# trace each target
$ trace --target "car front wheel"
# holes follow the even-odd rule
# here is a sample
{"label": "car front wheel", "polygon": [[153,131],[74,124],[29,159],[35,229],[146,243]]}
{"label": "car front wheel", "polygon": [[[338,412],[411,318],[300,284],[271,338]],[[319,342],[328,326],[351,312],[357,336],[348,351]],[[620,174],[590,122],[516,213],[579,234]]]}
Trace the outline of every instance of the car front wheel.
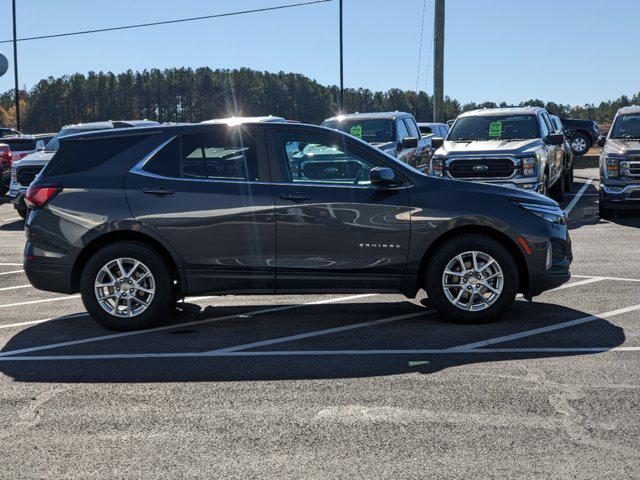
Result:
{"label": "car front wheel", "polygon": [[452,321],[458,323],[481,323],[494,321],[506,312],[512,304],[518,291],[518,269],[513,257],[497,240],[480,235],[464,235],[448,241],[437,250],[427,266],[426,279],[426,288],[429,299],[438,311]]}
{"label": "car front wheel", "polygon": [[109,329],[125,331],[136,330],[150,327],[165,315],[170,313],[174,295],[169,268],[164,260],[155,250],[137,242],[119,242],[103,248],[94,254],[87,263],[83,271],[80,284],[82,300],[88,312],[97,323]]}

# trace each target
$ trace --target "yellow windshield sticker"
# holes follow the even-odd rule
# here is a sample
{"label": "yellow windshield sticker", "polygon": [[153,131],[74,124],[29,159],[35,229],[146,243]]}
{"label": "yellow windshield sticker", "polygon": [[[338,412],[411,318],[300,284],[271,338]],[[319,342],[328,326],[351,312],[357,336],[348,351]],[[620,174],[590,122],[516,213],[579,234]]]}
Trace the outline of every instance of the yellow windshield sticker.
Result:
{"label": "yellow windshield sticker", "polygon": [[353,125],[350,130],[350,134],[360,139],[362,138],[362,126],[360,125]]}
{"label": "yellow windshield sticker", "polygon": [[502,134],[502,122],[500,121],[495,121],[490,123],[489,130],[489,136],[492,137],[500,137]]}

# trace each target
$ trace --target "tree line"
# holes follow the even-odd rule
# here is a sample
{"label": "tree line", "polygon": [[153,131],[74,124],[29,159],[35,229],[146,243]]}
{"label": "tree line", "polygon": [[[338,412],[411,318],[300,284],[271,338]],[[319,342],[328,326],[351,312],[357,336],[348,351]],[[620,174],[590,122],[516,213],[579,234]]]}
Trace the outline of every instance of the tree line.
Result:
{"label": "tree line", "polygon": [[[203,67],[195,69],[188,68],[154,69],[139,72],[128,71],[118,74],[107,72],[68,75],[43,79],[28,91],[20,91],[22,130],[26,132],[55,132],[64,124],[114,119],[147,119],[165,122],[197,122],[207,119],[237,115],[274,115],[311,123],[318,123],[338,112],[338,86],[325,86],[301,74],[280,72],[272,73],[243,68],[231,70]],[[432,121],[433,97],[424,92],[406,91],[394,88],[385,92],[347,88],[344,93],[344,111],[352,112],[379,111],[407,111],[413,113],[419,121]],[[601,124],[609,124],[619,107],[640,103],[640,92],[631,97],[623,96],[617,99],[594,104],[574,106],[533,99],[518,104],[546,107],[549,111],[562,117],[571,117],[595,120]],[[450,119],[470,109],[509,106],[506,102],[461,103],[446,96],[444,104],[445,118]],[[8,91],[0,95],[0,125],[15,126],[14,91]]]}

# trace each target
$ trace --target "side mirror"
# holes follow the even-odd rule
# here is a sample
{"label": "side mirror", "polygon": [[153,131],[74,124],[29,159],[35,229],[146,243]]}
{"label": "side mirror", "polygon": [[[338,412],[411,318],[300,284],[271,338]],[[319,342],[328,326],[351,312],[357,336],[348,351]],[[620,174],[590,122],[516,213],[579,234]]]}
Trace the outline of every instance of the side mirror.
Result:
{"label": "side mirror", "polygon": [[431,145],[433,149],[436,149],[441,148],[444,142],[444,138],[440,137],[433,137],[431,140]]}
{"label": "side mirror", "polygon": [[417,148],[418,144],[418,138],[416,137],[406,137],[402,140],[401,145],[402,149],[410,148]]}
{"label": "side mirror", "polygon": [[600,148],[602,148],[604,147],[606,142],[606,138],[604,135],[600,135],[598,138],[597,143]]}
{"label": "side mirror", "polygon": [[550,134],[545,138],[545,142],[549,145],[554,145],[558,146],[564,144],[564,136],[563,134],[553,133],[555,134]]}
{"label": "side mirror", "polygon": [[402,184],[402,181],[397,178],[394,172],[391,168],[385,167],[376,167],[370,170],[370,180],[372,185],[379,187],[396,187]]}

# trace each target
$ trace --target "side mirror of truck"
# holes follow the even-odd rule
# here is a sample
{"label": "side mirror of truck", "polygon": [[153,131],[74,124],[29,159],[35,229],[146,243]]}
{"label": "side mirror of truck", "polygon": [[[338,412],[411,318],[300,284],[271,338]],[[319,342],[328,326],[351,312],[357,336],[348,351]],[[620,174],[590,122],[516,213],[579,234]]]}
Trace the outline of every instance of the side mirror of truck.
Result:
{"label": "side mirror of truck", "polygon": [[604,135],[600,135],[598,138],[597,143],[600,148],[602,148],[604,147],[606,142],[606,138]]}
{"label": "side mirror of truck", "polygon": [[554,145],[558,146],[563,144],[564,142],[564,135],[562,134],[555,133],[553,134],[549,134],[545,139],[546,144],[550,145]]}
{"label": "side mirror of truck", "polygon": [[434,150],[439,148],[443,145],[444,141],[444,138],[440,137],[432,137],[431,142],[431,146]]}
{"label": "side mirror of truck", "polygon": [[418,138],[416,137],[406,137],[402,140],[401,144],[401,148],[405,149],[412,148],[417,148],[418,144]]}

